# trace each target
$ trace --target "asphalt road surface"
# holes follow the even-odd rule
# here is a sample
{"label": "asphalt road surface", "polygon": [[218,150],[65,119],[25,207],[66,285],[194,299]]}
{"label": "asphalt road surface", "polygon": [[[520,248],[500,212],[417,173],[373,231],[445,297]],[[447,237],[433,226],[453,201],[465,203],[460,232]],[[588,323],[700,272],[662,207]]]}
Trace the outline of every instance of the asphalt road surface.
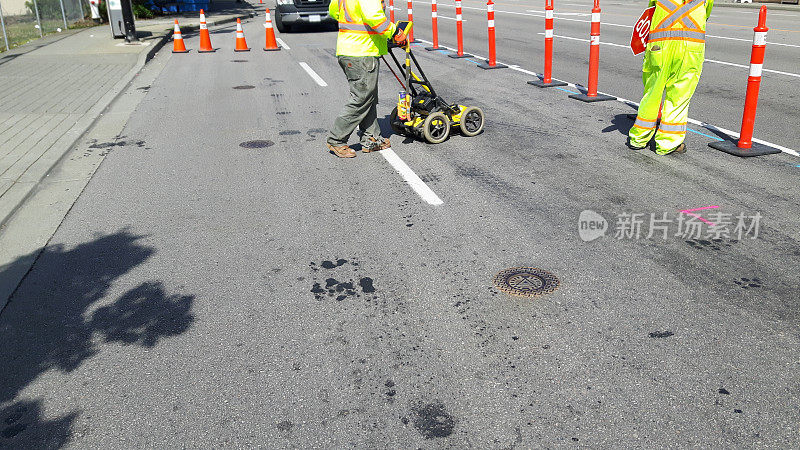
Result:
{"label": "asphalt road surface", "polygon": [[[0,446],[9,447],[528,448],[799,447],[800,281],[800,210],[796,187],[800,158],[787,153],[741,160],[706,147],[714,134],[699,126],[687,136],[687,154],[665,157],[624,147],[632,107],[616,101],[590,105],[569,99],[563,90],[529,87],[530,74],[510,69],[483,71],[472,62],[414,48],[421,65],[445,100],[482,107],[487,117],[486,132],[470,139],[457,134],[435,146],[393,134],[393,152],[362,154],[351,160],[336,159],[324,149],[325,133],[349,94],[334,52],[336,33],[307,30],[278,36],[288,49],[264,53],[262,17],[243,24],[252,52],[233,53],[233,26],[211,29],[216,54],[160,52],[130,88],[147,93],[119,139],[85,149],[109,154],[1,315]],[[735,128],[747,69],[708,64],[690,115],[722,127]],[[765,74],[756,136],[798,150],[793,79]],[[542,17],[498,14],[499,60],[539,72]],[[601,90],[634,100],[641,94],[637,60],[621,49],[602,47]],[[561,283],[555,291],[533,298],[510,296],[492,284],[499,271],[530,266],[551,272]],[[556,77],[583,82],[588,43],[558,40]],[[753,12],[717,9],[712,32],[748,40]],[[746,65],[749,43],[710,39],[708,57]],[[382,66],[380,117],[387,136],[391,133],[387,119],[400,87]],[[483,12],[468,10],[466,49],[483,55]],[[769,47],[767,68],[792,72],[797,47]],[[606,234],[588,242],[579,231],[579,218],[606,221]],[[589,23],[556,21],[556,33],[583,38]],[[605,19],[627,25],[637,13],[609,4]],[[603,41],[623,44],[631,30],[605,26]],[[791,43],[796,31],[770,33],[770,41]],[[795,20],[774,18],[769,26],[790,29]],[[679,212],[686,210],[703,218],[679,224]],[[496,9],[538,9],[513,1]],[[455,44],[445,27],[442,19],[442,44]],[[198,36],[189,34],[186,47],[197,49]],[[428,40],[424,20],[416,36]],[[414,189],[403,177],[420,178]]]}

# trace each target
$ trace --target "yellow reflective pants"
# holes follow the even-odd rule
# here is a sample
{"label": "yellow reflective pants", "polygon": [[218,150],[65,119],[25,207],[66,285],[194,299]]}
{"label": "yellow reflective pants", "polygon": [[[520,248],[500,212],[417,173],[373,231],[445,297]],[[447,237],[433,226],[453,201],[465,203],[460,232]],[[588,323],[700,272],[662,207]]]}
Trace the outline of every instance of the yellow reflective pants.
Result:
{"label": "yellow reflective pants", "polygon": [[[689,103],[701,75],[704,58],[704,43],[670,40],[648,43],[643,65],[643,75],[644,93],[638,111],[636,122],[629,132],[631,146],[645,147],[655,132],[656,153],[664,155],[684,142],[687,125]],[[664,98],[661,121],[656,132],[659,111],[663,95]]]}

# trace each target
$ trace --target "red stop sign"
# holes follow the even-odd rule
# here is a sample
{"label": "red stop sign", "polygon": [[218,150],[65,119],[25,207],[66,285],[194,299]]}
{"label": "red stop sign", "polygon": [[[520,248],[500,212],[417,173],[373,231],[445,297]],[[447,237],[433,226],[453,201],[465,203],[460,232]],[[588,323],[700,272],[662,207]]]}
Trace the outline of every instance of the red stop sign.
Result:
{"label": "red stop sign", "polygon": [[648,41],[653,15],[655,10],[655,6],[646,9],[636,23],[634,27],[630,46],[634,55],[638,55],[646,50],[646,45]]}

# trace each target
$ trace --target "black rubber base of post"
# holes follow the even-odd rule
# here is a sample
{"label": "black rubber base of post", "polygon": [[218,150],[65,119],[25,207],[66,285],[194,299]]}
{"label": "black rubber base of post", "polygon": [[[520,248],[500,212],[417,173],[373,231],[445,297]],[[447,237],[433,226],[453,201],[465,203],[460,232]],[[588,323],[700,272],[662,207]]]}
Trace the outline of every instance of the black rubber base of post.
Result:
{"label": "black rubber base of post", "polygon": [[473,55],[464,53],[465,54],[459,55],[455,52],[447,55],[448,57],[457,59],[464,58],[469,58],[473,57]]}
{"label": "black rubber base of post", "polygon": [[527,82],[528,84],[541,88],[543,88],[561,86],[567,86],[568,84],[564,82],[558,81],[551,81],[550,83],[546,83],[542,80],[538,79],[536,80],[532,80]]}
{"label": "black rubber base of post", "polygon": [[264,51],[279,51],[283,48],[279,47],[276,47],[278,48],[271,49],[263,48]]}
{"label": "black rubber base of post", "polygon": [[598,94],[593,97],[591,97],[585,94],[572,94],[574,95],[569,95],[569,99],[570,98],[576,99],[585,102],[596,102],[603,101],[616,100],[616,97],[606,95]]}
{"label": "black rubber base of post", "polygon": [[215,52],[217,51],[216,47],[215,49],[209,50],[197,50],[199,54],[200,53],[210,53]]}
{"label": "black rubber base of post", "polygon": [[425,47],[424,49],[428,51],[434,51],[441,50],[441,48],[439,47]]}
{"label": "black rubber base of post", "polygon": [[246,49],[234,49],[234,52],[247,52],[251,50],[250,48]]}
{"label": "black rubber base of post", "polygon": [[752,143],[752,147],[748,149],[739,148],[736,141],[725,140],[723,141],[717,141],[709,143],[709,147],[716,149],[735,156],[744,157],[750,157],[781,153],[781,150],[765,145],[754,142]]}
{"label": "black rubber base of post", "polygon": [[177,51],[173,50],[172,53],[188,53],[191,51],[189,50],[181,51]]}
{"label": "black rubber base of post", "polygon": [[489,66],[488,60],[486,63],[480,64],[477,66],[485,70],[506,68],[509,67],[503,64],[496,63],[494,66],[490,65]]}

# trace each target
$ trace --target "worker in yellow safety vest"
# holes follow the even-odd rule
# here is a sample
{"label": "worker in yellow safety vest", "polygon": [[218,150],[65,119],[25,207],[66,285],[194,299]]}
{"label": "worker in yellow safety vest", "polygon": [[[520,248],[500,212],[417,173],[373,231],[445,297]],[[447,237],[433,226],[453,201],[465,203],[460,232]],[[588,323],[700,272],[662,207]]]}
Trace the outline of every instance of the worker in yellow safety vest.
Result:
{"label": "worker in yellow safety vest", "polygon": [[359,127],[362,133],[361,143],[363,153],[390,148],[389,140],[381,137],[377,117],[379,57],[387,53],[388,39],[392,38],[399,44],[405,44],[406,34],[385,16],[382,0],[332,0],[329,7],[329,15],[338,21],[339,29],[336,52],[339,63],[349,83],[350,98],[329,132],[327,139],[327,149],[338,157],[351,158],[356,156],[355,151],[346,144],[355,127]]}
{"label": "worker in yellow safety vest", "polygon": [[[634,149],[645,148],[655,132],[656,153],[660,155],[686,152],[684,140],[687,128],[689,102],[695,90],[701,74],[704,60],[706,23],[713,6],[713,0],[650,0],[650,6],[656,6],[653,17],[643,65],[644,94],[640,104],[635,122],[629,133],[629,146]],[[662,97],[664,97],[660,123],[658,123]]]}

